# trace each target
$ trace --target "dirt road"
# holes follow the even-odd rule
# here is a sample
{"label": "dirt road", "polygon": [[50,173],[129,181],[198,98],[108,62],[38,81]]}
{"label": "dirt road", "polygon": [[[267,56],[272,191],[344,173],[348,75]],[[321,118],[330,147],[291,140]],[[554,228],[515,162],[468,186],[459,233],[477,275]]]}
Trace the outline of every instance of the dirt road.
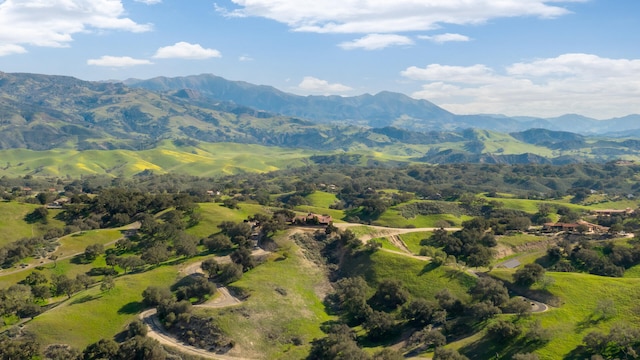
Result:
{"label": "dirt road", "polygon": [[[378,226],[360,224],[348,223],[336,223],[333,225],[340,229],[347,229],[353,227],[366,226],[366,227],[376,231],[369,234],[364,235],[359,238],[365,242],[373,238],[380,237],[387,237],[391,236],[416,232],[432,232],[441,228],[437,227],[415,228],[394,228]],[[462,228],[455,228],[444,228],[445,231],[452,232],[460,230]]]}
{"label": "dirt road", "polygon": [[250,360],[245,358],[213,353],[206,350],[197,348],[184,343],[176,339],[168,334],[160,323],[156,315],[156,309],[151,309],[141,313],[139,316],[142,321],[147,324],[148,328],[147,336],[156,340],[163,345],[179,349],[180,351],[190,355],[193,355],[209,359],[228,360]]}
{"label": "dirt road", "polygon": [[[401,251],[397,251],[388,249],[382,249],[380,250],[400,255],[409,257],[423,261],[430,261],[432,258],[425,256],[420,256],[413,253],[404,242],[399,235],[416,232],[432,232],[442,228],[429,227],[431,228],[393,228],[378,226],[367,225],[348,223],[338,223],[334,225],[340,229],[347,229],[352,227],[365,226],[373,230],[371,233],[359,236],[359,239],[364,243],[375,238],[386,238],[396,247]],[[451,232],[460,230],[460,228],[444,228],[444,230]]]}
{"label": "dirt road", "polygon": [[[144,312],[139,315],[140,319],[148,325],[148,331],[147,336],[157,340],[164,345],[176,348],[185,353],[210,359],[229,360],[249,360],[245,358],[224,354],[218,354],[191,346],[180,341],[169,334],[160,323],[156,315],[156,309],[152,309]],[[195,305],[195,307],[221,308],[239,305],[242,301],[230,293],[228,289],[220,284],[217,284],[217,296],[210,300],[201,304]],[[184,267],[180,273],[186,276],[197,274],[204,274],[201,268],[202,260]],[[219,264],[223,264],[231,262],[230,256],[224,256],[215,258]],[[269,253],[261,249],[255,249],[252,253],[253,256],[262,256]]]}

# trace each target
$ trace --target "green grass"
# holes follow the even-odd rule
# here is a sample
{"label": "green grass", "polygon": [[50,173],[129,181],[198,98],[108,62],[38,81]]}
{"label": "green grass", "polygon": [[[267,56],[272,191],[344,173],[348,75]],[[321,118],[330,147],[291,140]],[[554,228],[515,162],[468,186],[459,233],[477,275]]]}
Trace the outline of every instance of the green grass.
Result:
{"label": "green grass", "polygon": [[400,228],[413,226],[414,227],[435,227],[437,222],[443,220],[453,224],[453,226],[459,226],[462,222],[472,218],[464,215],[460,217],[457,217],[451,214],[423,215],[417,215],[416,217],[408,219],[402,216],[399,211],[392,209],[387,209],[378,219],[373,222],[374,225],[393,227],[400,227]]}
{"label": "green grass", "polygon": [[516,234],[501,236],[497,236],[496,239],[498,243],[512,247],[515,247],[527,244],[542,242],[548,241],[550,237],[543,236],[539,236],[531,234],[523,233],[516,233]]}
{"label": "green grass", "polygon": [[85,250],[88,245],[97,244],[105,245],[113,242],[119,239],[123,236],[121,230],[122,229],[101,229],[97,230],[91,230],[73,234],[62,237],[59,239],[60,245],[53,254],[61,257],[82,252]]}
{"label": "green grass", "polygon": [[313,213],[323,215],[331,215],[334,222],[339,222],[345,217],[345,213],[341,210],[337,210],[314,206],[304,205],[302,206],[297,206],[294,210],[299,212],[306,213]]}
{"label": "green grass", "polygon": [[636,265],[626,270],[624,274],[624,278],[640,278],[640,265]]}
{"label": "green grass", "polygon": [[378,238],[374,238],[368,241],[373,241],[377,242],[381,244],[381,248],[384,249],[395,251],[403,251],[397,247],[390,242],[387,237],[380,237]]}
{"label": "green grass", "polygon": [[321,191],[316,191],[305,198],[311,202],[311,206],[328,209],[330,205],[334,204],[334,203],[338,202],[338,198],[334,194]]}
{"label": "green grass", "polygon": [[638,206],[638,200],[632,200],[624,199],[626,200],[608,201],[596,203],[589,205],[590,208],[603,210],[604,209],[616,209],[623,210],[627,208],[636,209]]}
{"label": "green grass", "polygon": [[230,209],[224,206],[220,203],[199,203],[200,210],[198,210],[202,216],[201,221],[195,226],[186,230],[186,232],[199,238],[203,238],[220,231],[217,227],[219,224],[225,221],[240,222],[257,213],[264,213],[265,211],[263,206],[257,204],[239,203],[239,209]]}
{"label": "green grass", "polygon": [[[18,283],[26,278],[31,272],[40,271],[50,280],[53,274],[63,274],[71,278],[75,278],[79,274],[86,273],[95,267],[102,267],[107,266],[103,256],[100,256],[91,263],[86,264],[74,262],[73,258],[59,260],[55,263],[49,263],[42,265],[41,271],[33,268],[23,269],[13,273],[5,275],[0,274],[0,289],[5,288]],[[96,281],[100,279],[95,278]]]}
{"label": "green grass", "polygon": [[[304,358],[309,350],[309,342],[315,338],[324,336],[320,328],[321,323],[334,319],[326,314],[322,299],[326,284],[325,275],[320,268],[304,259],[298,247],[289,241],[280,242],[291,256],[284,259],[271,260],[244,274],[243,279],[231,285],[242,289],[251,295],[246,302],[237,307],[220,310],[207,310],[218,314],[217,320],[225,332],[236,341],[244,356],[249,358],[254,357],[293,359]],[[290,341],[295,337],[301,338],[303,346],[293,346]],[[286,295],[279,294],[275,289],[286,290]]]}
{"label": "green grass", "polygon": [[109,174],[115,176],[129,176],[148,169],[158,173],[173,172],[202,176],[215,176],[245,172],[265,172],[295,166],[304,166],[303,160],[316,153],[304,150],[231,143],[201,143],[196,147],[176,147],[170,141],[165,141],[157,148],[141,151],[117,150],[94,150],[80,151],[69,149],[59,149],[43,151],[37,151],[22,149],[0,150],[0,158],[12,165],[5,169],[0,169],[0,176],[22,176],[28,174],[43,176],[67,176],[78,177],[85,174]]}
{"label": "green grass", "polygon": [[402,282],[407,289],[413,296],[433,300],[437,292],[444,288],[448,288],[452,293],[462,298],[467,298],[467,290],[475,283],[475,279],[470,275],[464,272],[460,272],[447,266],[434,267],[431,263],[383,251],[377,251],[373,253],[367,252],[361,252],[344,264],[344,272],[350,276],[363,276],[373,289],[384,279],[396,279]]}
{"label": "green grass", "polygon": [[431,237],[432,232],[413,232],[415,233],[400,234],[399,236],[404,242],[412,253],[419,254],[420,248],[423,247],[419,244],[423,239],[427,239]]}
{"label": "green grass", "polygon": [[22,203],[11,201],[12,202],[0,201],[0,247],[25,237],[29,237],[41,235],[45,232],[47,228],[54,227],[61,227],[65,224],[53,218],[61,210],[48,210],[48,224],[46,225],[39,223],[29,224],[24,219],[25,216],[41,206],[41,205]]}
{"label": "green grass", "polygon": [[[555,283],[548,288],[549,293],[560,299],[560,306],[552,309],[548,312],[532,315],[532,319],[539,319],[543,327],[549,330],[552,334],[551,340],[545,345],[535,351],[541,359],[560,359],[570,354],[576,347],[582,343],[582,338],[591,331],[607,331],[615,323],[625,323],[635,327],[640,326],[640,314],[637,310],[637,299],[640,294],[640,279],[611,278],[579,273],[550,273],[546,274],[554,279]],[[599,300],[609,299],[614,302],[617,314],[610,319],[597,321],[594,311]],[[496,269],[490,274],[510,281],[513,270]],[[487,358],[495,354],[475,354],[474,358]],[[452,347],[460,347],[460,344],[453,344]]]}
{"label": "green grass", "polygon": [[479,197],[489,201],[496,201],[502,203],[504,208],[518,210],[532,214],[538,211],[537,205],[543,203],[555,205],[561,205],[577,211],[588,211],[593,207],[569,203],[570,197],[559,200],[536,200],[513,198],[502,198],[504,197],[497,198],[487,197],[484,195],[479,195]]}
{"label": "green grass", "polygon": [[36,334],[39,341],[43,344],[61,343],[68,344],[78,349],[82,349],[88,345],[102,338],[108,338],[125,329],[127,324],[136,318],[138,312],[142,310],[141,300],[142,300],[141,292],[149,286],[167,286],[176,280],[177,273],[174,267],[161,267],[145,273],[129,275],[116,279],[116,287],[107,293],[101,293],[98,286],[78,293],[57,307],[36,317],[35,319],[28,323],[26,328]]}

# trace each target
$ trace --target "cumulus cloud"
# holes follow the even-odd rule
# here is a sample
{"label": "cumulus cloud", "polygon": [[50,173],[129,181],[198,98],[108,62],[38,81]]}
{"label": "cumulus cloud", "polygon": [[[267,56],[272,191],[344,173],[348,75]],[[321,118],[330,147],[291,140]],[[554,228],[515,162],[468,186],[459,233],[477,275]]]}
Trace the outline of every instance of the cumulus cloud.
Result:
{"label": "cumulus cloud", "polygon": [[0,3],[0,46],[5,48],[10,46],[14,49],[23,45],[54,47],[67,47],[73,39],[73,35],[79,33],[85,33],[97,30],[119,30],[135,32],[142,32],[151,30],[151,24],[139,24],[125,16],[125,10],[120,0],[5,0]]}
{"label": "cumulus cloud", "polygon": [[492,69],[484,65],[478,64],[471,66],[464,67],[460,66],[453,66],[437,64],[431,64],[423,68],[413,66],[408,68],[401,73],[402,76],[415,80],[436,81],[446,79],[447,82],[472,84],[491,82],[496,76]]}
{"label": "cumulus cloud", "polygon": [[159,48],[153,57],[156,58],[170,58],[193,59],[200,59],[217,58],[221,57],[221,53],[217,50],[204,48],[199,44],[191,44],[187,42],[179,42],[173,45]]}
{"label": "cumulus cloud", "polygon": [[27,53],[26,49],[21,46],[13,44],[8,44],[4,45],[0,44],[0,56],[10,55],[12,54],[16,54]]}
{"label": "cumulus cloud", "polygon": [[154,64],[150,61],[145,59],[136,59],[131,57],[125,56],[121,57],[111,56],[103,56],[98,59],[89,59],[86,64],[90,65],[108,67],[129,67],[139,65],[147,65]]}
{"label": "cumulus cloud", "polygon": [[329,83],[328,81],[309,76],[306,76],[298,86],[298,89],[304,91],[302,92],[317,94],[329,94],[344,93],[353,90],[352,88],[342,84],[336,83]]}
{"label": "cumulus cloud", "polygon": [[430,36],[418,36],[419,40],[420,39],[431,41],[439,44],[447,42],[466,42],[472,40],[467,36],[461,34],[445,33],[446,34],[441,34]]}
{"label": "cumulus cloud", "polygon": [[370,34],[352,41],[340,43],[338,46],[346,50],[360,49],[369,50],[376,50],[385,48],[391,46],[408,45],[412,45],[413,41],[409,37],[393,34]]}
{"label": "cumulus cloud", "polygon": [[409,79],[425,82],[421,90],[411,94],[416,98],[428,99],[451,111],[462,114],[479,113],[500,113],[510,115],[531,115],[549,117],[570,113],[587,113],[598,118],[609,118],[640,112],[640,79],[637,75],[640,71],[640,59],[610,59],[591,54],[571,53],[552,58],[537,59],[513,64],[503,69],[493,69],[485,65],[479,64],[468,66],[452,66],[437,64],[431,64],[423,68],[412,66],[403,71],[401,75]]}
{"label": "cumulus cloud", "polygon": [[134,0],[137,2],[146,3],[144,4],[150,5],[157,4],[162,2],[162,0]]}
{"label": "cumulus cloud", "polygon": [[243,55],[239,57],[238,60],[242,62],[246,62],[253,61],[254,59],[247,55]]}
{"label": "cumulus cloud", "polygon": [[477,0],[396,0],[392,1],[370,0],[232,0],[239,8],[232,10],[226,9],[216,5],[216,9],[226,16],[245,17],[263,17],[283,23],[297,31],[324,33],[394,33],[430,30],[438,28],[443,24],[452,24],[461,25],[482,23],[495,18],[530,16],[545,18],[555,18],[570,12],[559,4],[574,2],[583,2],[588,0],[503,0],[499,1]]}

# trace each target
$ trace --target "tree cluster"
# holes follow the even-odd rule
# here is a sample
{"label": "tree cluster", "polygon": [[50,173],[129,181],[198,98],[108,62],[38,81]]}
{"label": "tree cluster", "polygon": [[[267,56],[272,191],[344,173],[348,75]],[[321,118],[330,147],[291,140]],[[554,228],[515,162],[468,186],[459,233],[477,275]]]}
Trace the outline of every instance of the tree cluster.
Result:
{"label": "tree cluster", "polygon": [[564,242],[548,250],[546,258],[550,263],[549,269],[556,271],[564,271],[568,272],[581,271],[597,275],[615,277],[623,277],[625,270],[640,263],[640,245],[637,244],[632,247],[620,245],[610,241],[603,244],[598,242],[584,240],[574,244],[568,242]]}

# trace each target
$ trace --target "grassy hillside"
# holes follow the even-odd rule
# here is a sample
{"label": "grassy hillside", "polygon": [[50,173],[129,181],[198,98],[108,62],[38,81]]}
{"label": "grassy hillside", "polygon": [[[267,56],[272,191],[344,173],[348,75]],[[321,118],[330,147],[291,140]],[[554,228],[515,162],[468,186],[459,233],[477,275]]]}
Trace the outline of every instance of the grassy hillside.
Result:
{"label": "grassy hillside", "polygon": [[243,203],[239,204],[239,209],[230,209],[219,203],[201,203],[198,210],[202,216],[202,219],[199,224],[191,228],[187,229],[187,233],[198,237],[199,238],[203,238],[220,231],[216,226],[225,221],[240,222],[257,213],[262,213],[267,211],[261,206],[256,204],[249,204]]}
{"label": "grassy hillside", "polygon": [[[305,357],[309,350],[309,341],[324,335],[320,329],[322,324],[335,318],[327,314],[322,300],[328,288],[328,283],[322,269],[304,258],[299,248],[288,240],[277,240],[289,255],[285,259],[274,253],[269,261],[246,273],[241,280],[233,284],[233,287],[249,294],[247,301],[237,307],[221,310],[208,310],[214,314],[224,330],[234,339],[247,358],[290,359],[300,359]],[[301,345],[294,345],[297,341]]]}
{"label": "grassy hillside", "polygon": [[177,271],[172,267],[161,267],[145,273],[130,275],[117,279],[115,288],[105,293],[101,293],[98,286],[78,293],[61,305],[37,317],[27,325],[27,329],[35,333],[37,337],[43,344],[64,343],[80,349],[102,338],[109,338],[117,333],[126,329],[126,325],[137,317],[137,313],[142,310],[142,291],[149,286],[166,286],[176,281]]}
{"label": "grassy hillside", "polygon": [[60,210],[49,210],[48,219],[48,224],[35,223],[31,224],[24,220],[25,216],[42,205],[21,203],[13,201],[9,202],[4,201],[0,201],[0,247],[22,238],[42,235],[48,227],[63,227],[63,223],[53,218]]}
{"label": "grassy hillside", "polygon": [[[541,359],[576,358],[572,353],[576,347],[582,343],[582,338],[591,331],[598,331],[607,332],[612,325],[623,323],[635,327],[640,326],[640,313],[638,313],[636,300],[640,294],[640,279],[634,278],[613,278],[577,273],[546,273],[555,281],[548,289],[549,293],[560,299],[560,304],[546,312],[532,315],[532,320],[540,320],[542,326],[552,332],[551,340],[545,345],[535,351]],[[450,345],[459,349],[472,359],[485,359],[495,355],[496,347],[482,346],[482,341],[472,337]],[[595,310],[600,300],[612,300],[615,308],[615,315],[608,319],[600,319]],[[511,281],[512,270],[499,269],[491,272],[494,276]],[[500,354],[504,354],[515,349],[505,346],[497,350]]]}
{"label": "grassy hillside", "polygon": [[345,263],[342,271],[348,276],[362,276],[374,288],[382,281],[386,279],[396,279],[402,282],[412,296],[433,300],[436,293],[446,287],[454,294],[462,298],[466,298],[468,289],[475,282],[474,278],[467,273],[445,266],[436,267],[427,262],[384,251],[378,251],[373,253],[367,252],[362,252]]}
{"label": "grassy hillside", "polygon": [[215,176],[245,172],[265,172],[293,166],[302,166],[304,159],[312,154],[303,150],[295,151],[283,148],[223,143],[204,143],[196,147],[176,147],[172,142],[163,142],[161,146],[148,150],[141,151],[121,150],[91,150],[81,151],[69,149],[38,151],[23,149],[1,150],[0,157],[7,163],[0,170],[0,176],[22,176],[28,174],[41,176],[74,177],[90,174],[109,174],[113,176],[130,176],[148,169],[158,173],[174,172],[203,176]]}

